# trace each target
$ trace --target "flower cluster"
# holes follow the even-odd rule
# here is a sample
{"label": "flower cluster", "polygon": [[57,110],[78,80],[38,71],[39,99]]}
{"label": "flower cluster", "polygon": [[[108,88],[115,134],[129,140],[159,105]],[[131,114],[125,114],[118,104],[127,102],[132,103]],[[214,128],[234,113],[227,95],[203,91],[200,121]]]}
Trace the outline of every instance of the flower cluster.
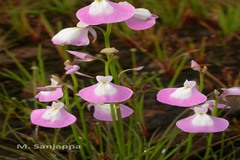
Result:
{"label": "flower cluster", "polygon": [[[214,100],[207,100],[207,97],[196,89],[196,81],[190,81],[186,80],[183,87],[175,88],[169,88],[160,90],[157,95],[157,100],[163,103],[176,106],[183,107],[193,107],[190,109],[194,110],[194,115],[178,121],[176,122],[176,126],[183,131],[191,133],[200,133],[219,132],[224,131],[229,126],[229,122],[223,118],[219,118],[215,115],[214,110],[218,108],[229,108],[231,107],[225,104],[220,104]],[[239,88],[232,88],[228,89],[221,89],[224,91],[222,95],[226,96],[229,95],[239,95]],[[207,71],[205,66],[203,69],[194,61],[192,61],[191,64],[192,69],[200,72],[200,75]],[[207,114],[208,110],[212,110],[213,116]]]}
{"label": "flower cluster", "polygon": [[[89,5],[77,11],[76,15],[79,21],[75,27],[65,28],[60,31],[52,38],[52,42],[57,45],[65,45],[84,46],[89,45],[90,41],[88,35],[89,32],[93,38],[92,43],[97,39],[97,33],[94,29],[94,26],[104,24],[109,24],[121,22],[125,22],[130,29],[137,30],[142,30],[150,28],[155,24],[158,17],[146,9],[142,8],[136,8],[126,2],[115,3],[107,0],[96,0]],[[117,110],[119,109],[121,118],[129,117],[133,113],[132,109],[120,103],[130,98],[133,94],[132,90],[126,87],[111,83],[113,77],[107,74],[105,76],[96,76],[98,83],[94,85],[81,89],[77,95],[89,102],[89,107],[94,105],[94,112],[93,116],[97,119],[103,121],[112,121],[114,117],[118,120]],[[52,105],[47,107],[46,109],[39,109],[32,111],[30,118],[31,118],[32,123],[40,126],[52,128],[61,128],[72,124],[76,121],[76,117],[66,111],[67,109],[64,103],[63,103],[58,100],[64,96],[62,86],[70,86],[65,84],[55,77],[51,79],[51,85],[38,88],[39,93],[34,97],[39,99],[40,102],[52,102]],[[74,62],[89,62],[100,59],[89,54],[76,51],[72,51],[68,50],[67,52],[75,57]],[[80,67],[67,60],[64,64],[65,66],[66,74],[75,74],[91,78],[93,77],[79,72]],[[138,71],[138,68],[134,69]]]}
{"label": "flower cluster", "polygon": [[[97,76],[96,78],[98,82],[97,84],[81,89],[78,94],[81,98],[91,103],[92,103],[92,105],[95,109],[94,113],[94,117],[99,120],[106,121],[112,121],[111,111],[111,107],[110,103],[115,103],[122,102],[130,98],[133,94],[132,90],[123,86],[116,85],[112,83],[111,82],[113,78],[112,76]],[[124,118],[132,114],[133,110],[126,106],[121,104],[115,105],[117,104],[113,104],[112,106],[114,110],[115,114],[115,118],[117,119],[116,110],[118,108],[120,108],[121,112],[121,117]]]}
{"label": "flower cluster", "polygon": [[38,87],[39,93],[34,98],[38,98],[40,102],[52,102],[52,106],[47,106],[46,109],[37,109],[32,111],[30,118],[32,123],[41,126],[51,128],[60,128],[65,127],[72,124],[76,121],[76,117],[73,115],[67,112],[64,103],[60,102],[54,102],[62,97],[63,97],[62,84],[56,80],[55,76],[54,78],[51,78],[51,85],[43,87]]}
{"label": "flower cluster", "polygon": [[142,8],[135,8],[130,4],[126,2],[122,2],[116,3],[106,0],[96,0],[88,6],[87,6],[77,11],[76,15],[79,21],[76,27],[66,28],[62,30],[53,37],[52,40],[53,43],[59,45],[68,45],[83,46],[89,44],[88,32],[90,32],[93,37],[93,43],[97,39],[97,35],[95,30],[92,28],[96,25],[116,23],[121,22],[125,22],[130,29],[135,30],[144,30],[152,27],[156,23],[157,15],[151,14],[149,10]]}
{"label": "flower cluster", "polygon": [[[136,8],[126,2],[115,3],[108,0],[96,0],[89,5],[77,11],[76,16],[79,21],[75,27],[66,28],[61,30],[52,38],[52,42],[57,45],[67,45],[82,46],[89,45],[90,41],[88,35],[89,32],[93,38],[92,43],[97,39],[97,33],[94,28],[99,28],[95,25],[119,23],[120,22],[125,22],[128,27],[133,30],[142,30],[150,28],[156,23],[157,16],[153,14],[148,10],[143,8]],[[119,83],[113,84],[112,80],[119,76],[122,72],[117,75],[109,75],[109,67],[111,59],[109,63],[109,55],[118,51],[114,48],[109,48],[110,46],[100,52],[106,54],[108,61],[99,58],[87,53],[67,50],[67,52],[76,57],[72,63],[68,60],[64,63],[66,72],[66,74],[75,74],[91,78],[92,76],[79,72],[80,67],[73,62],[88,62],[100,59],[101,61],[105,62],[105,76],[96,76],[97,83],[80,90],[77,95],[89,103],[88,107],[94,106],[93,118],[103,121],[113,121],[113,117],[116,120],[130,116],[133,112],[133,110],[127,106],[121,103],[127,100],[132,96],[133,92],[132,90],[126,87],[119,85]],[[218,98],[207,101],[207,97],[203,94],[201,92],[203,85],[199,92],[196,82],[185,80],[183,87],[175,88],[168,88],[160,90],[157,95],[157,100],[167,104],[182,107],[189,107],[195,111],[193,115],[184,119],[177,121],[177,127],[186,132],[194,133],[203,132],[219,132],[223,131],[228,127],[229,123],[228,121],[222,118],[218,118],[216,112],[217,108],[230,108],[227,105],[218,103]],[[67,112],[67,106],[58,100],[64,96],[62,87],[66,85],[54,76],[51,80],[51,85],[37,88],[39,92],[36,96],[40,102],[52,102],[52,105],[47,107],[46,109],[40,109],[34,110],[31,114],[31,119],[32,123],[41,126],[53,128],[61,128],[73,124],[76,120],[75,116]],[[222,96],[226,101],[226,96],[233,95],[240,95],[240,87],[234,87],[227,89],[222,89]],[[193,60],[191,65],[192,69],[199,72],[201,77],[207,70],[206,66],[203,69]],[[207,114],[208,110],[212,111],[212,115]],[[131,70],[138,70],[143,67],[138,67]],[[108,33],[103,31],[105,36]],[[120,113],[120,118],[118,113]]]}

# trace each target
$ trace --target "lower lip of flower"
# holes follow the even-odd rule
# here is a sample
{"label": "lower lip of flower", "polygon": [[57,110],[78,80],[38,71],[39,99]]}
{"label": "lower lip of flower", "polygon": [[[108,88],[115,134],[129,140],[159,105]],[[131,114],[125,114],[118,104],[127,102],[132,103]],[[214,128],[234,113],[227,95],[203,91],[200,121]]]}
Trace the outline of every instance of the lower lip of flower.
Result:
{"label": "lower lip of flower", "polygon": [[200,113],[202,114],[195,114],[197,115],[193,118],[192,123],[192,125],[197,126],[212,126],[214,123],[210,116],[206,114]]}
{"label": "lower lip of flower", "polygon": [[178,99],[186,99],[190,97],[192,93],[192,92],[191,88],[187,87],[183,87],[176,89],[170,96],[170,97]]}
{"label": "lower lip of flower", "polygon": [[116,93],[116,89],[109,84],[110,83],[104,82],[100,82],[94,91],[95,94],[99,96],[104,95],[112,95]]}

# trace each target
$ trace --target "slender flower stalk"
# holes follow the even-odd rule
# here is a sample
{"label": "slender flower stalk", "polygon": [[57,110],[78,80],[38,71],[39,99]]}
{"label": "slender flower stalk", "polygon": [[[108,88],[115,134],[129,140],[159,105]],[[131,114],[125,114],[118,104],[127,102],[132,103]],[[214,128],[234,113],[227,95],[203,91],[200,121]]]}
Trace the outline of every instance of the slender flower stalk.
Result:
{"label": "slender flower stalk", "polygon": [[[114,108],[115,107],[113,106],[118,104],[110,103],[111,113],[113,121],[112,120],[114,131],[114,132],[116,135],[117,140],[120,153],[121,160],[122,159],[123,159],[126,152],[125,150],[124,141],[124,134],[122,120],[121,114],[121,110],[118,108],[116,109],[117,113],[117,117],[118,121],[116,121],[116,117]],[[115,63],[112,54],[106,54],[107,56],[107,61],[105,64],[105,74],[106,76],[109,75],[109,71],[110,71],[112,76],[113,76],[114,82],[115,84],[119,84],[119,78],[116,69]],[[111,47],[110,42],[110,35],[112,31],[112,24],[107,24],[107,29],[104,35],[105,45],[106,48],[110,48]]]}
{"label": "slender flower stalk", "polygon": [[[106,65],[105,68],[105,74],[106,76],[109,75],[109,72],[110,70],[112,77],[113,75],[114,81],[115,84],[119,84],[119,80],[118,75],[116,69],[115,63],[113,57],[113,55],[111,54],[106,54],[107,56],[107,61],[105,65]],[[111,47],[110,42],[110,35],[112,31],[112,24],[107,24],[107,28],[105,33],[104,34],[105,46],[106,48],[110,48]]]}
{"label": "slender flower stalk", "polygon": [[[211,150],[212,150],[211,145],[212,145],[213,137],[213,133],[210,133],[207,138],[207,148],[205,153],[204,158],[208,158],[209,155]],[[215,104],[213,108],[212,115],[212,116],[216,117],[217,116],[218,104],[219,104],[218,97],[218,93],[219,95],[218,91],[215,90],[214,94],[215,92]]]}
{"label": "slender flower stalk", "polygon": [[[75,139],[78,144],[78,145],[83,146],[84,146],[84,142],[83,144],[82,140],[80,140],[79,135],[78,128],[76,124],[72,124],[74,125],[71,125],[71,130],[72,128],[73,135]],[[65,93],[64,97],[65,103],[69,106],[70,106],[69,97],[68,91],[67,87],[63,87],[65,88],[64,91]],[[82,149],[80,149],[80,153],[83,159],[86,160],[86,154],[84,150]],[[75,84],[74,86],[74,90],[77,89],[78,85],[77,81],[75,80],[73,80],[74,85]],[[88,149],[87,147],[87,151],[89,151],[88,153],[91,153],[90,150],[88,150]]]}
{"label": "slender flower stalk", "polygon": [[[201,68],[199,64],[193,60],[191,62],[191,68],[195,71],[199,71],[199,79],[200,83],[199,88],[199,92],[203,92],[202,91],[204,87],[204,75],[201,71]],[[187,156],[190,152],[192,147],[192,143],[194,135],[194,133],[189,133],[188,137],[187,140],[188,138],[187,146],[185,151],[185,155],[184,160],[187,160]]]}
{"label": "slender flower stalk", "polygon": [[[89,155],[91,155],[91,148],[90,150],[91,142],[89,136],[88,130],[87,128],[86,117],[85,119],[84,109],[82,105],[79,104],[81,103],[76,103],[76,107],[78,108],[79,112],[80,121],[82,126],[84,135],[83,134],[84,138],[85,142],[86,140],[86,148],[88,152]],[[71,77],[73,81],[74,85],[74,92],[77,93],[78,87],[79,86],[78,83],[76,76],[73,74],[72,73]],[[74,95],[74,101],[77,102],[79,101],[79,99],[77,95]]]}

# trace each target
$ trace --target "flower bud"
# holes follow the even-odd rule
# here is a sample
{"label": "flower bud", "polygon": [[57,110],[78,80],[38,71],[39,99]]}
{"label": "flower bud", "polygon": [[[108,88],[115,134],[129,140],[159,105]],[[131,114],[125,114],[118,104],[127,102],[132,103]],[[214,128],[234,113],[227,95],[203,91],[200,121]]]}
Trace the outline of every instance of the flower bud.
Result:
{"label": "flower bud", "polygon": [[195,71],[199,71],[200,72],[201,71],[201,67],[200,66],[196,61],[192,60],[191,63],[191,68]]}
{"label": "flower bud", "polygon": [[100,53],[103,53],[108,55],[120,52],[115,48],[113,47],[111,48],[105,48],[100,51]]}

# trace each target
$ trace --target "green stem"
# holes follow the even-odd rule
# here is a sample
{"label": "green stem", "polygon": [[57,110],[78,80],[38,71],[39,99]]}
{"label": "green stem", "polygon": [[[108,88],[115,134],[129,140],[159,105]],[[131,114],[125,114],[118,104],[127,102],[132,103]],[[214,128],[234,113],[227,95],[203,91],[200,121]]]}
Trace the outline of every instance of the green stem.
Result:
{"label": "green stem", "polygon": [[208,159],[210,151],[212,150],[211,145],[212,145],[213,133],[210,133],[207,138],[207,148],[203,159]]}
{"label": "green stem", "polygon": [[86,156],[84,150],[83,148],[82,150],[83,145],[84,146],[82,141],[79,137],[79,135],[76,124],[72,124],[74,125],[71,125],[72,131],[75,139],[79,146],[80,144],[81,148],[80,151],[81,157],[82,159],[85,160],[86,160]]}
{"label": "green stem", "polygon": [[[208,158],[209,154],[212,149],[211,147],[213,138],[213,133],[210,133],[207,138],[207,147],[204,157],[204,159]],[[216,117],[217,115],[218,105],[219,101],[218,103],[218,99],[216,96],[215,100],[215,104],[212,112],[212,116]]]}
{"label": "green stem", "polygon": [[124,136],[123,121],[121,115],[121,111],[119,105],[120,104],[114,104],[117,105],[116,109],[118,120],[119,133],[120,137],[119,135],[120,139],[120,141],[122,149],[123,155],[125,155],[126,151],[124,144]]}
{"label": "green stem", "polygon": [[187,160],[188,159],[188,155],[190,152],[192,148],[192,142],[194,134],[192,133],[191,132],[188,136],[188,138],[187,142],[188,140],[187,145],[185,152],[185,155],[183,160]]}
{"label": "green stem", "polygon": [[115,84],[119,84],[119,80],[118,75],[116,69],[115,63],[112,55],[107,55],[108,62],[109,66],[109,70],[110,70],[112,77],[113,75],[114,82]]}
{"label": "green stem", "polygon": [[[83,131],[84,135],[84,139],[86,142],[86,149],[90,157],[91,155],[92,157],[91,148],[90,146],[91,144],[89,137],[87,126],[84,113],[84,109],[83,106],[80,105],[80,103],[78,103],[79,99],[79,97],[75,95],[74,96],[74,100],[76,103],[76,105],[79,111],[79,115]],[[78,87],[78,82],[76,76],[73,74],[71,74],[72,79],[74,86],[74,93],[77,93]]]}
{"label": "green stem", "polygon": [[225,132],[222,132],[221,135],[221,148],[220,152],[219,156],[220,154],[219,158],[222,158],[223,156],[225,144],[224,145],[225,136]]}
{"label": "green stem", "polygon": [[212,116],[217,117],[218,107],[219,101],[218,103],[218,98],[215,98],[215,104],[212,112]]}
{"label": "green stem", "polygon": [[100,154],[104,154],[103,150],[103,146],[102,133],[101,125],[99,123],[95,125],[97,125],[97,130],[99,142],[99,149],[100,147],[99,151],[100,149]]}
{"label": "green stem", "polygon": [[200,79],[199,90],[201,93],[204,87],[204,74],[202,73],[200,73],[200,78],[199,76]]}
{"label": "green stem", "polygon": [[[194,134],[192,133],[190,133],[188,137],[188,141],[187,146],[185,152],[185,156],[184,160],[187,159],[187,155],[190,153],[192,146],[192,141]],[[202,92],[204,85],[204,74],[200,72],[200,80],[199,91]],[[209,140],[208,142],[210,143]]]}
{"label": "green stem", "polygon": [[105,62],[105,76],[108,76],[109,74],[109,62]]}
{"label": "green stem", "polygon": [[78,87],[78,82],[76,76],[73,74],[71,74],[71,76],[73,83],[74,86],[73,87],[75,93],[77,93]]}
{"label": "green stem", "polygon": [[[113,57],[113,55],[109,54],[107,54],[107,60],[108,60],[105,64],[105,75],[109,75],[109,69],[111,73],[111,74],[113,77],[115,84],[119,84],[119,80],[118,75],[116,69],[115,63]],[[111,47],[110,42],[110,36],[112,29],[112,24],[107,24],[107,28],[105,33],[104,34],[105,46],[106,48],[110,48]]]}
{"label": "green stem", "polygon": [[[76,124],[72,124],[71,126],[73,134],[75,139],[79,146],[80,145],[82,148],[83,146],[83,144],[79,138],[79,135],[78,130]],[[71,109],[70,108],[69,106],[70,106],[68,90],[67,87],[64,87],[64,98],[66,106],[68,106],[69,108],[67,109]],[[85,160],[86,158],[86,157],[85,153],[83,149],[80,149],[80,153],[82,158],[83,159]]]}
{"label": "green stem", "polygon": [[106,48],[110,48],[110,36],[112,29],[112,24],[107,24],[107,28],[105,33],[104,36],[105,40],[104,38],[105,42],[105,46]]}
{"label": "green stem", "polygon": [[[114,132],[116,136],[118,147],[119,155],[120,159],[124,159],[125,154],[126,150],[124,144],[124,134],[123,125],[120,108],[118,108],[118,106],[119,104],[110,103],[112,120]],[[105,62],[105,74],[106,76],[109,75],[109,70],[113,77],[114,81],[115,84],[119,84],[119,80],[117,71],[116,70],[116,65],[112,54],[107,54],[107,62]],[[110,36],[112,29],[112,24],[107,24],[107,28],[105,33],[104,31],[105,48],[109,48],[111,47],[110,42]],[[117,114],[117,115],[115,116],[115,110]],[[116,117],[117,116],[118,121],[117,122]],[[115,109],[115,105],[116,107],[118,109]]]}
{"label": "green stem", "polygon": [[122,133],[120,132],[122,132],[120,128],[123,126],[120,127],[119,123],[117,122],[115,114],[115,110],[116,110],[114,105],[112,102],[110,105],[111,111],[112,121],[114,132],[116,136],[117,141],[117,145],[119,154],[119,156],[121,160],[124,159],[124,155],[125,151],[124,143],[123,139],[124,141],[124,135],[122,135]]}

